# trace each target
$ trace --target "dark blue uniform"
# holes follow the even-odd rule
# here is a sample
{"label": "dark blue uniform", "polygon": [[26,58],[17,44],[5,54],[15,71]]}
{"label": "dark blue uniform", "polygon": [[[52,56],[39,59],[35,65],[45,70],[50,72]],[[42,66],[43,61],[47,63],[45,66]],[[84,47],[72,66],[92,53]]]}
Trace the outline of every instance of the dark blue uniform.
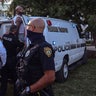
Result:
{"label": "dark blue uniform", "polygon": [[8,34],[3,35],[2,40],[3,38],[3,43],[6,49],[7,53],[7,60],[6,65],[2,68],[1,73],[2,78],[1,79],[0,95],[1,96],[5,96],[6,90],[7,88],[7,84],[8,78],[11,78],[13,81],[14,84],[17,78],[15,69],[17,61],[16,59],[17,51],[18,48],[21,49],[23,48],[24,44],[19,41],[18,40],[14,34],[10,33]]}
{"label": "dark blue uniform", "polygon": [[[37,43],[39,46],[36,50],[37,50],[27,62],[28,62],[26,74],[25,72],[25,79],[27,82],[27,86],[29,86],[36,82],[37,81],[43,76],[45,71],[50,70],[55,70],[54,63],[54,52],[51,45],[50,44],[46,42],[44,38],[42,38],[38,40],[37,41],[32,43],[32,47],[36,46]],[[48,85],[47,87],[42,90],[39,91],[40,96],[46,96],[47,96],[47,95],[44,95],[47,93],[48,95],[48,96],[55,96],[53,94],[53,92],[51,86],[52,85]],[[33,96],[37,96],[39,95],[30,95]],[[39,92],[35,93],[37,94]]]}

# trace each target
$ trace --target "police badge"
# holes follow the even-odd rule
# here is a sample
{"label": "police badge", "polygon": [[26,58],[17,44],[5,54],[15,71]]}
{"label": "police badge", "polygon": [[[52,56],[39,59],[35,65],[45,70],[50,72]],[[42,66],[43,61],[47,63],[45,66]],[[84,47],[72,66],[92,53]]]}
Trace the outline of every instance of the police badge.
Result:
{"label": "police badge", "polygon": [[49,57],[51,57],[52,53],[52,52],[51,48],[47,47],[44,47],[44,53]]}

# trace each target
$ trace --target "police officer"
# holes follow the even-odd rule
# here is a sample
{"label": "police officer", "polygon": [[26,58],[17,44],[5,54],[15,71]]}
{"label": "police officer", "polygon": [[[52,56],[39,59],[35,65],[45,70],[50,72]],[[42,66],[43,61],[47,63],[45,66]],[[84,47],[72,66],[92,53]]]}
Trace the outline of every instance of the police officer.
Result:
{"label": "police officer", "polygon": [[2,68],[1,73],[2,78],[1,79],[0,95],[1,96],[5,96],[5,94],[7,89],[7,85],[8,77],[9,79],[10,77],[15,85],[15,82],[17,78],[15,69],[17,60],[16,61],[17,49],[20,48],[20,51],[22,47],[23,49],[24,44],[22,43],[17,39],[15,33],[16,35],[17,30],[17,26],[16,25],[12,25],[10,28],[10,30],[9,34],[4,34],[2,38],[4,46],[5,46],[7,53],[7,58],[6,65]]}
{"label": "police officer", "polygon": [[[37,50],[32,57],[31,56],[30,60],[28,60],[28,64],[26,68],[28,68],[26,72],[25,73],[25,79],[27,83],[27,87],[23,90],[22,94],[26,94],[29,93],[30,95],[31,96],[54,96],[52,89],[52,82],[54,82],[55,78],[55,74],[54,57],[54,52],[51,45],[47,42],[46,43],[45,39],[43,35],[43,33],[45,26],[45,25],[44,21],[40,18],[38,18],[30,20],[27,26],[27,35],[30,41],[31,41],[31,45],[29,46],[31,46],[35,49],[36,47],[37,49]],[[40,46],[37,48],[36,45]]]}

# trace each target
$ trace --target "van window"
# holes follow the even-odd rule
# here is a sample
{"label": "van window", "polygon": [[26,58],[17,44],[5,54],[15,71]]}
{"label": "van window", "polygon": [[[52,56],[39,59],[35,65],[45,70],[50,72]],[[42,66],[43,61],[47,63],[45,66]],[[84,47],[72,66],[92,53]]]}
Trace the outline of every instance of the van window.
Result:
{"label": "van window", "polygon": [[68,29],[66,28],[62,28],[58,27],[59,31],[62,32],[68,32]]}
{"label": "van window", "polygon": [[83,38],[81,33],[82,31],[81,27],[79,26],[81,25],[77,25],[76,27],[80,38]]}
{"label": "van window", "polygon": [[52,26],[48,26],[48,31],[51,32],[58,32],[58,27]]}
{"label": "van window", "polygon": [[48,31],[51,32],[68,32],[68,29],[67,28],[59,27],[52,26],[48,26]]}

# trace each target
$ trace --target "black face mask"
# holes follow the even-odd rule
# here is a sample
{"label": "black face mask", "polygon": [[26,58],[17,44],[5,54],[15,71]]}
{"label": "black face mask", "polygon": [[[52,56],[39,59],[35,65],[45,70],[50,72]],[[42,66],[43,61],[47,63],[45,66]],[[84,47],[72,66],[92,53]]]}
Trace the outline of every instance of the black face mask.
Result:
{"label": "black face mask", "polygon": [[33,32],[29,30],[27,30],[27,36],[31,42],[31,43],[39,39],[40,39],[44,38],[43,33],[39,33]]}
{"label": "black face mask", "polygon": [[19,16],[20,15],[24,14],[24,12],[19,12]]}

